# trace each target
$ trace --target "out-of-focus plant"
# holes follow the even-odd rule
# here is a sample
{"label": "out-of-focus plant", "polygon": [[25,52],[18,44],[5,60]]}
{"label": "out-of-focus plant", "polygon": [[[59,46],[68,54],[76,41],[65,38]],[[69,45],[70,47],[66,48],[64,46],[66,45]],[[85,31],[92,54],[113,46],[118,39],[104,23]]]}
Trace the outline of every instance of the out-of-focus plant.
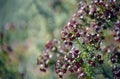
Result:
{"label": "out-of-focus plant", "polygon": [[[15,53],[12,45],[14,45],[12,44],[26,38],[27,34],[22,35],[22,36],[18,34],[19,32],[18,30],[13,23],[8,23],[4,25],[5,26],[1,28],[3,29],[0,31],[0,79],[23,79],[23,75],[18,71],[18,64],[19,66],[18,61],[18,59],[16,55],[16,51]],[[22,33],[24,33],[25,29],[22,28]]]}
{"label": "out-of-focus plant", "polygon": [[56,40],[52,40],[48,42],[45,46],[43,53],[43,55],[40,55],[37,60],[37,64],[40,66],[40,70],[44,72],[45,72],[48,67],[54,66],[55,71],[59,77],[61,79],[63,78],[63,75],[71,73],[72,74],[76,74],[78,79],[96,79],[99,74],[101,74],[104,78],[115,79],[119,79],[120,77],[120,1],[118,0],[94,0],[86,1],[88,0],[84,0],[80,2],[77,10],[73,15],[67,25],[66,24],[61,32],[61,39],[60,41]]}

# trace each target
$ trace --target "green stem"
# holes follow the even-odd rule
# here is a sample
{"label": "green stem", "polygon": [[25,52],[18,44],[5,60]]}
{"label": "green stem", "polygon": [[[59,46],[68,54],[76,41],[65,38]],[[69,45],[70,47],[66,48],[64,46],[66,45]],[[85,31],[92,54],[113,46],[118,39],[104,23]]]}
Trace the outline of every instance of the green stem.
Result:
{"label": "green stem", "polygon": [[106,71],[103,65],[101,65],[102,70],[103,70],[102,74],[106,77],[110,79],[114,79],[107,73],[110,73]]}

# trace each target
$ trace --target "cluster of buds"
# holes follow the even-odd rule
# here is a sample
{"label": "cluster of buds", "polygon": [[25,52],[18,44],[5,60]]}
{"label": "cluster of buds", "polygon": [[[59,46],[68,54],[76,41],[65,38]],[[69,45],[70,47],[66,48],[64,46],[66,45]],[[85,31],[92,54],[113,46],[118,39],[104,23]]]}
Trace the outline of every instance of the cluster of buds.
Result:
{"label": "cluster of buds", "polygon": [[115,79],[119,79],[120,77],[120,67],[116,66],[114,66],[112,70],[113,74],[115,77]]}
{"label": "cluster of buds", "polygon": [[54,41],[49,41],[45,46],[45,48],[43,54],[44,55],[40,55],[37,60],[37,65],[41,66],[40,67],[40,70],[44,72],[46,72],[47,67],[48,69],[48,64],[49,64],[51,57],[52,59],[52,54],[50,54],[51,51],[55,51],[55,49],[57,41],[55,39]]}
{"label": "cluster of buds", "polygon": [[120,41],[120,21],[119,21],[115,23],[114,28],[114,33],[115,31],[114,38],[115,40]]}
{"label": "cluster of buds", "polygon": [[[55,40],[52,40],[47,43],[46,44],[42,55],[39,56],[37,60],[37,65],[41,66],[40,67],[40,70],[44,72],[46,72],[46,70],[48,67],[48,65],[52,65],[56,62],[55,59],[59,58],[65,54],[68,50],[68,46],[67,48],[66,46],[61,44],[59,41]],[[54,55],[54,59],[53,57]]]}
{"label": "cluster of buds", "polygon": [[79,68],[83,61],[82,59],[78,62],[75,61],[75,59],[79,58],[79,52],[80,54],[79,50],[75,49],[77,48],[72,48],[68,53],[59,59],[57,61],[55,66],[55,70],[57,74],[58,74],[61,79],[65,73],[68,72],[68,71],[72,73],[75,72],[79,71]]}
{"label": "cluster of buds", "polygon": [[[40,57],[38,60],[38,65],[42,66],[40,68],[41,71],[46,71],[46,69],[51,61],[55,61],[51,64],[55,65],[55,71],[58,75],[60,79],[62,79],[64,74],[69,73],[73,73],[78,75],[78,79],[92,79],[95,73],[94,69],[95,69],[101,66],[99,65],[108,64],[109,62],[111,68],[117,64],[120,64],[120,39],[120,1],[118,0],[94,0],[88,1],[84,0],[79,3],[79,6],[77,10],[73,15],[68,23],[64,27],[61,32],[61,41],[54,41],[56,40],[51,41],[45,45],[44,55],[40,56]],[[120,70],[119,67],[113,69],[113,75],[117,75],[115,76],[113,76],[113,78],[118,79],[120,73],[119,70]],[[113,40],[109,39],[110,37],[112,38],[113,36]],[[105,43],[109,43],[110,41],[110,45]],[[109,35],[109,32],[113,32],[111,33]],[[110,59],[110,63],[109,61]]]}
{"label": "cluster of buds", "polygon": [[110,59],[113,64],[116,63],[118,63],[120,60],[120,51],[119,51],[116,49],[115,48],[111,54]]}
{"label": "cluster of buds", "polygon": [[46,53],[42,56],[40,55],[38,58],[37,63],[40,67],[40,70],[44,72],[46,72],[46,70],[48,67],[49,60],[52,56],[50,54]]}

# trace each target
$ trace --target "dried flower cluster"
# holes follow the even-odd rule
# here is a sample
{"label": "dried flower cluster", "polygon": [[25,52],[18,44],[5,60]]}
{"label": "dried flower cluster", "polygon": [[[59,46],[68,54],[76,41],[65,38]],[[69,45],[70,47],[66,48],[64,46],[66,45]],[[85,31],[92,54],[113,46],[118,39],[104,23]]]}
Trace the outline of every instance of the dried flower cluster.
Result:
{"label": "dried flower cluster", "polygon": [[102,67],[101,68],[99,71],[101,74],[105,72],[102,69],[104,65],[109,65],[111,69],[111,76],[108,78],[115,79],[119,79],[120,77],[120,1],[118,0],[94,0],[88,1],[84,0],[79,3],[79,5],[78,10],[75,12],[71,18],[71,19],[64,27],[62,31],[61,32],[61,39],[60,41],[54,40],[49,42],[45,45],[44,54],[39,56],[38,59],[37,64],[40,65],[40,70],[45,72],[48,67],[49,66],[53,65],[55,66],[55,70],[58,75],[60,79],[64,77],[62,76],[67,73],[74,73],[78,75],[78,79],[92,79],[96,76],[93,76],[97,73],[94,70],[98,68],[98,67]]}

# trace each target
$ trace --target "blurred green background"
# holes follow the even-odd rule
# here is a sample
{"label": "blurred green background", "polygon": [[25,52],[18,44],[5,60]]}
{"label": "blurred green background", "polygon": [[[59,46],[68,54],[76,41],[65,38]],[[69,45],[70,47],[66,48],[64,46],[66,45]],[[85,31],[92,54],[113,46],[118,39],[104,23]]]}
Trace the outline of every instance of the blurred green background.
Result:
{"label": "blurred green background", "polygon": [[41,54],[45,43],[51,39],[55,38],[59,38],[59,35],[60,31],[64,25],[68,22],[73,13],[76,11],[78,3],[81,0],[0,0],[0,79],[57,79],[56,76],[56,75],[53,71],[49,70],[49,71],[45,73],[41,73],[39,70],[39,68],[36,64],[36,60],[39,55]]}

